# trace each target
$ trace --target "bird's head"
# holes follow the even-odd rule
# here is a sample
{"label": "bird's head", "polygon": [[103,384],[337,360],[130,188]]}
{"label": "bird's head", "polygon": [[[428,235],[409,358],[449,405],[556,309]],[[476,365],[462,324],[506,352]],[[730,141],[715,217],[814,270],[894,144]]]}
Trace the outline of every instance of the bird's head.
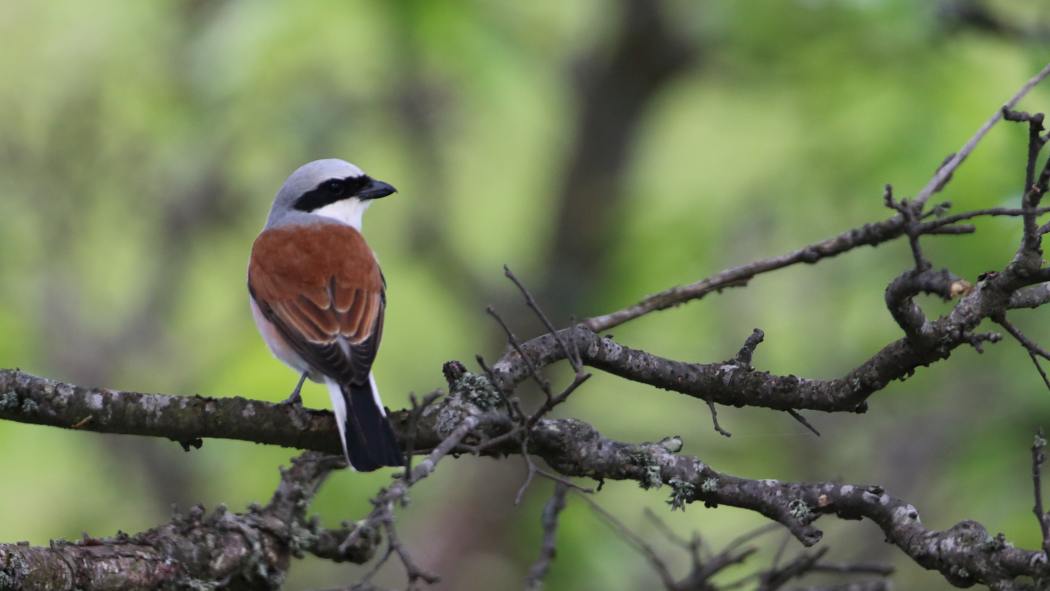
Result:
{"label": "bird's head", "polygon": [[355,165],[339,159],[322,159],[305,164],[291,174],[280,189],[274,201],[267,224],[271,226],[290,214],[297,212],[324,216],[352,226],[360,230],[363,213],[373,200],[393,194],[397,190],[388,183],[371,178]]}

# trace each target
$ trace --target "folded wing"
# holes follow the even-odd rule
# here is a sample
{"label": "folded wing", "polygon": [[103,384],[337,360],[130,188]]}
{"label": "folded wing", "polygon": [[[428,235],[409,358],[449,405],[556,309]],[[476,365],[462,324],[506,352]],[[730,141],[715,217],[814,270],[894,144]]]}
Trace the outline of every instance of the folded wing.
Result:
{"label": "folded wing", "polygon": [[249,266],[249,290],[263,314],[273,323],[291,347],[314,368],[339,383],[361,385],[368,383],[368,375],[380,343],[385,305],[385,285],[379,266],[360,233],[352,227],[334,223],[284,227],[263,231],[254,244]]}

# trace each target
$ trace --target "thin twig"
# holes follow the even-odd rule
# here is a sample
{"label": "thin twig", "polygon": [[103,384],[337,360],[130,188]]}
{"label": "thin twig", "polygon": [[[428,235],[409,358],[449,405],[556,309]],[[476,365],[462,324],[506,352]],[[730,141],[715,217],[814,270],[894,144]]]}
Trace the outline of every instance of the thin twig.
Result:
{"label": "thin twig", "polygon": [[549,381],[542,376],[530,357],[527,356],[523,350],[520,342],[503,319],[492,306],[488,306],[485,311],[495,319],[504,331],[510,344],[522,359],[534,380],[548,398],[552,395]]}
{"label": "thin twig", "polygon": [[832,563],[822,562],[813,566],[811,570],[814,572],[820,572],[846,574],[873,574],[885,577],[892,575],[895,571],[894,567],[885,564],[873,563]]}
{"label": "thin twig", "polygon": [[674,544],[684,549],[689,549],[693,546],[693,542],[686,540],[674,532],[666,522],[662,519],[650,508],[646,507],[643,511],[643,515],[652,522],[657,529],[670,541]]}
{"label": "thin twig", "polygon": [[923,216],[921,203],[909,203],[908,199],[894,200],[891,184],[886,184],[884,191],[884,204],[899,213],[905,221],[906,226],[905,230],[908,237],[916,272],[922,272],[929,268],[931,264],[922,253],[919,237],[921,235],[920,222]]}
{"label": "thin twig", "polygon": [[1040,526],[1042,537],[1042,548],[1047,557],[1050,557],[1050,517],[1044,510],[1043,506],[1041,480],[1041,468],[1046,459],[1045,450],[1047,443],[1042,430],[1040,428],[1033,440],[1032,451],[1032,474],[1035,502],[1033,510]]}
{"label": "thin twig", "polygon": [[580,495],[586,501],[594,513],[600,517],[617,534],[642,554],[657,573],[666,589],[671,590],[676,589],[676,585],[668,567],[651,545],[632,531],[617,518],[599,505],[588,496]]}
{"label": "thin twig", "polygon": [[[755,276],[800,263],[811,264],[823,259],[833,257],[863,245],[878,245],[906,234],[907,222],[899,215],[889,219],[849,230],[841,234],[782,255],[726,269],[694,283],[678,286],[650,295],[634,305],[603,315],[591,318],[583,323],[594,332],[602,332],[655,311],[663,310],[697,299],[730,286],[745,283]],[[992,127],[1002,118],[1002,108],[999,108],[962,148],[942,165],[911,203],[920,210],[932,194],[939,190]],[[1013,108],[1024,95],[1050,74],[1050,62],[1002,106],[1008,109]],[[921,233],[932,233],[949,229],[942,226],[953,222],[931,222],[935,227],[920,225]],[[990,215],[1005,215],[993,211]]]}
{"label": "thin twig", "polygon": [[736,355],[735,362],[742,367],[751,368],[752,358],[759,344],[763,342],[765,334],[761,329],[755,328],[752,333],[748,336],[743,345]]}
{"label": "thin twig", "polygon": [[787,411],[789,415],[804,426],[810,431],[819,437],[821,435],[819,431],[798,411],[793,409],[788,409]]}
{"label": "thin twig", "polygon": [[542,582],[548,572],[556,554],[556,536],[560,513],[565,507],[568,488],[560,482],[555,484],[554,491],[551,497],[545,505],[541,517],[541,522],[543,529],[543,540],[541,546],[539,558],[531,566],[526,582],[526,589],[538,589],[542,587]]}
{"label": "thin twig", "polygon": [[525,425],[526,431],[530,430],[539,420],[557,406],[567,400],[572,393],[593,375],[589,373],[577,373],[572,381],[562,392],[555,396],[548,397],[538,410],[534,413],[526,420]]}
{"label": "thin twig", "polygon": [[424,410],[431,404],[440,397],[440,392],[432,392],[424,397],[420,403],[414,393],[410,394],[410,401],[412,406],[409,416],[407,435],[405,443],[406,466],[405,471],[406,477],[412,473],[412,462],[415,451],[415,444],[418,438],[419,424],[419,420]]}
{"label": "thin twig", "polygon": [[1044,383],[1048,390],[1050,390],[1050,377],[1042,367],[1038,357],[1030,351],[1028,353]]}
{"label": "thin twig", "polygon": [[1019,329],[1006,319],[1005,314],[1003,314],[993,317],[993,321],[1000,325],[1025,349],[1033,363],[1048,390],[1050,390],[1050,377],[1042,367],[1041,363],[1039,358],[1050,359],[1050,352],[1040,346],[1029,338]]}
{"label": "thin twig", "polygon": [[708,406],[711,417],[714,430],[721,435],[728,438],[732,436],[731,433],[721,427],[718,418],[717,409],[715,403],[709,398],[705,397],[703,399]]}
{"label": "thin twig", "polygon": [[572,353],[557,329],[554,326],[540,307],[530,292],[518,278],[514,274],[506,264],[503,267],[505,275],[514,283],[525,298],[527,306],[536,314],[548,331],[556,340],[564,352],[574,371],[579,372],[582,367],[582,361]]}
{"label": "thin twig", "polygon": [[936,192],[940,189],[953,173],[969,155],[980,141],[997,122],[1003,118],[1004,110],[1010,110],[1030,91],[1050,74],[1050,62],[1046,66],[1030,79],[1003,105],[988,120],[945,165],[940,168],[927,184],[914,198],[914,202],[921,207]]}

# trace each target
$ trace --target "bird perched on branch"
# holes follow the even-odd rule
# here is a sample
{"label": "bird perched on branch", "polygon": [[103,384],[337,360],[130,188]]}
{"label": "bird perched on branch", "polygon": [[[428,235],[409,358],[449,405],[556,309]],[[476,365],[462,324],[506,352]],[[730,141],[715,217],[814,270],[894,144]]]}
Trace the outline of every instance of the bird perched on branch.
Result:
{"label": "bird perched on branch", "polygon": [[385,307],[385,280],[373,253],[361,233],[362,216],[372,201],[395,193],[393,186],[365,175],[357,166],[340,159],[310,161],[291,174],[277,193],[264,228],[253,244],[248,271],[248,283],[252,312],[259,331],[275,357],[302,374],[287,403],[300,404],[300,390],[306,378],[327,385],[347,461],[358,471],[371,471],[383,466],[401,466],[405,462],[381,401],[371,370],[381,339]]}

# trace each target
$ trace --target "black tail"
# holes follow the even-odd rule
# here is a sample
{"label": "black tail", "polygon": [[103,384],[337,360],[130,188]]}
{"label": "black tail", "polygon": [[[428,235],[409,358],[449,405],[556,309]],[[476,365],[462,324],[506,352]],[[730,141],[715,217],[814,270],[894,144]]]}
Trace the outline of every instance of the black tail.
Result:
{"label": "black tail", "polygon": [[346,437],[346,447],[350,462],[355,470],[363,472],[373,471],[383,466],[405,466],[404,458],[390,423],[373,394],[371,383],[342,386],[347,412]]}

